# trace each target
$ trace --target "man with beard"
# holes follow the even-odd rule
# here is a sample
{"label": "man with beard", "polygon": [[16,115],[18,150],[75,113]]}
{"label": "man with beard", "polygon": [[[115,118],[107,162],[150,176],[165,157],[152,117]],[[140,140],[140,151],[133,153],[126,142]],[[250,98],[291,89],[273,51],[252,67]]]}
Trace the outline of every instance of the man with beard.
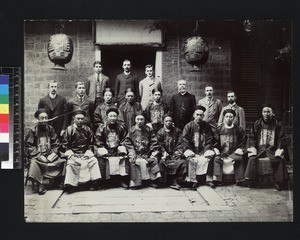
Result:
{"label": "man with beard", "polygon": [[159,164],[163,180],[161,181],[167,181],[167,177],[169,176],[172,182],[170,187],[176,190],[180,190],[181,188],[180,183],[184,182],[187,174],[187,168],[186,161],[182,157],[183,152],[182,143],[182,131],[178,128],[174,127],[173,119],[169,116],[167,114],[164,118],[164,127],[159,130],[157,134],[158,141],[162,150],[162,155],[161,160]]}
{"label": "man with beard", "polygon": [[160,170],[158,163],[158,157],[160,154],[160,147],[158,143],[157,138],[152,128],[151,128],[145,124],[145,119],[143,115],[137,115],[135,119],[136,125],[130,128],[127,135],[125,139],[125,146],[129,152],[130,170],[130,187],[134,189],[142,187],[146,182],[151,187],[158,188],[158,179],[161,177]]}
{"label": "man with beard", "polygon": [[58,137],[62,137],[64,133],[63,126],[65,116],[66,112],[66,106],[67,102],[65,98],[61,95],[57,94],[58,84],[55,80],[51,80],[48,84],[48,95],[40,99],[38,105],[38,109],[43,108],[47,109],[48,117],[52,121],[48,121],[48,124],[52,126],[55,130]]}
{"label": "man with beard", "polygon": [[288,178],[287,172],[285,164],[284,154],[284,150],[286,147],[285,136],[283,127],[274,117],[273,109],[270,105],[266,104],[262,109],[262,118],[256,121],[250,130],[250,133],[248,138],[247,147],[248,156],[249,158],[245,173],[245,177],[246,181],[241,185],[248,187],[255,187],[256,185],[257,169],[258,159],[270,161],[271,167],[273,171],[273,175],[275,183],[274,189],[279,191],[283,189],[285,185]]}
{"label": "man with beard", "polygon": [[93,75],[89,77],[85,84],[86,93],[88,97],[94,104],[94,108],[96,108],[99,104],[103,102],[103,96],[102,94],[105,88],[109,87],[109,81],[110,81],[108,77],[102,73],[103,67],[101,62],[99,61],[95,61],[93,65],[94,73]]}
{"label": "man with beard", "polygon": [[184,155],[187,159],[188,163],[188,175],[187,182],[193,182],[192,189],[197,191],[198,183],[206,180],[206,184],[212,188],[216,188],[213,182],[213,159],[215,154],[213,150],[214,142],[214,135],[211,126],[207,122],[203,121],[205,109],[203,106],[196,106],[193,114],[194,120],[190,122],[184,127],[183,134],[183,147]]}
{"label": "man with beard", "polygon": [[119,107],[125,100],[126,91],[129,87],[131,89],[135,96],[137,101],[139,102],[139,82],[138,77],[131,72],[131,67],[132,69],[131,62],[127,59],[125,59],[122,66],[124,70],[124,72],[118,75],[116,79],[116,88],[115,86],[116,94],[116,101]]}
{"label": "man with beard", "polygon": [[117,106],[112,102],[114,95],[113,89],[109,88],[104,89],[104,90],[102,94],[103,96],[104,102],[98,105],[94,112],[94,129],[96,130],[99,126],[100,124],[105,123],[106,123],[107,119],[107,116],[106,111],[111,108],[113,108],[117,109]]}
{"label": "man with beard", "polygon": [[214,91],[212,86],[210,85],[206,85],[205,89],[205,93],[206,97],[202,99],[199,100],[198,105],[200,105],[206,108],[206,112],[205,110],[203,121],[204,121],[210,124],[213,128],[214,131],[217,126],[218,120],[222,109],[222,105],[221,100],[218,99],[213,96]]}
{"label": "man with beard", "polygon": [[67,102],[67,112],[68,114],[65,119],[64,124],[64,129],[66,129],[71,123],[72,125],[72,112],[73,112],[79,109],[84,111],[85,113],[84,123],[92,129],[93,127],[93,115],[94,107],[93,102],[88,99],[85,94],[85,87],[83,82],[76,82],[75,86],[76,88],[76,97],[75,97],[71,99]]}
{"label": "man with beard", "polygon": [[168,108],[166,104],[165,104],[161,101],[162,97],[162,90],[158,89],[153,89],[152,94],[153,92],[153,101],[149,103],[149,104],[144,111],[147,122],[151,123],[155,133],[157,133],[159,129],[161,129],[163,126],[164,125],[163,120],[163,116],[168,113]]}
{"label": "man with beard", "polygon": [[237,99],[235,92],[231,91],[228,91],[227,95],[228,105],[223,107],[218,121],[218,126],[220,126],[224,121],[224,116],[223,112],[227,109],[231,109],[235,111],[234,124],[239,126],[243,128],[244,131],[246,128],[245,114],[244,109],[236,104],[236,97]]}
{"label": "man with beard", "polygon": [[175,126],[181,129],[183,129],[186,124],[192,120],[193,110],[196,105],[196,100],[194,95],[187,92],[186,89],[186,81],[184,80],[179,80],[178,83],[178,89],[179,93],[176,94],[171,97],[170,110],[170,114],[174,121]]}
{"label": "man with beard", "polygon": [[61,175],[63,171],[65,160],[59,158],[58,154],[59,142],[57,136],[53,127],[47,124],[48,117],[47,110],[43,108],[36,111],[34,116],[38,119],[38,124],[29,130],[28,134],[25,139],[25,153],[27,158],[29,162],[28,177],[31,181],[38,183],[38,193],[41,195],[46,193],[46,189],[43,184],[43,177],[52,178],[57,177]]}
{"label": "man with beard", "polygon": [[103,185],[106,185],[105,180],[110,179],[110,175],[116,175],[120,176],[120,186],[125,189],[128,189],[127,181],[128,183],[129,164],[127,156],[127,151],[123,144],[124,141],[127,134],[127,130],[123,123],[118,121],[118,110],[114,108],[109,108],[106,112],[107,120],[104,124],[100,124],[95,134],[95,154],[97,157],[99,162],[101,174],[104,180]]}
{"label": "man with beard", "polygon": [[92,190],[97,190],[98,186],[98,181],[101,177],[101,175],[99,167],[98,162],[93,153],[94,148],[93,144],[94,142],[94,138],[92,130],[88,126],[84,124],[85,111],[79,109],[73,112],[74,118],[74,123],[66,129],[65,135],[61,145],[62,156],[67,157],[67,163],[65,181],[65,191],[70,193],[73,192],[80,182],[83,183],[88,183]]}
{"label": "man with beard", "polygon": [[132,126],[136,125],[135,124],[135,120],[136,116],[142,113],[142,108],[141,104],[135,101],[134,94],[131,89],[127,89],[126,96],[126,101],[119,106],[119,119],[123,121],[125,124],[128,131]]}
{"label": "man with beard", "polygon": [[244,129],[237,125],[233,123],[236,116],[236,112],[232,109],[225,109],[223,112],[224,117],[224,121],[217,129],[217,133],[218,139],[217,144],[215,150],[216,155],[214,163],[214,175],[215,179],[218,183],[222,182],[222,178],[223,172],[226,174],[234,174],[235,179],[237,185],[241,185],[244,180],[244,168],[243,157],[245,150],[247,138]]}
{"label": "man with beard", "polygon": [[141,99],[141,104],[144,111],[150,102],[151,103],[153,100],[152,95],[153,97],[153,89],[156,89],[161,90],[161,82],[157,79],[154,76],[153,65],[146,65],[145,68],[145,73],[147,77],[140,81],[139,86],[139,92]]}

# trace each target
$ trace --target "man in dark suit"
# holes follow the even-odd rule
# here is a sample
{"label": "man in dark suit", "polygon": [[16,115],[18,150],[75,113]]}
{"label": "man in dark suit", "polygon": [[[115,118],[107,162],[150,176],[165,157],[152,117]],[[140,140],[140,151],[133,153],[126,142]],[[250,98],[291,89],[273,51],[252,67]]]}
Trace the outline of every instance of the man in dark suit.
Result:
{"label": "man in dark suit", "polygon": [[86,93],[90,101],[94,102],[94,108],[96,108],[99,104],[103,102],[103,96],[102,94],[105,88],[109,87],[109,78],[105,75],[102,73],[103,67],[101,62],[99,61],[95,61],[93,65],[94,71],[95,73],[89,77],[85,84]]}
{"label": "man in dark suit", "polygon": [[48,124],[52,126],[55,130],[57,136],[63,136],[64,132],[63,127],[64,119],[66,112],[66,105],[67,101],[64,97],[57,94],[58,84],[55,80],[51,80],[48,84],[48,88],[49,92],[46,96],[40,99],[38,105],[38,109],[43,108],[45,108],[48,114],[48,118],[53,120],[48,122]]}
{"label": "man in dark suit", "polygon": [[196,105],[196,100],[194,95],[187,92],[186,89],[186,81],[184,80],[179,80],[178,83],[178,91],[180,92],[172,96],[170,106],[170,113],[174,121],[175,126],[181,129],[182,130],[186,124],[192,120],[193,112],[193,110]]}
{"label": "man in dark suit", "polygon": [[135,98],[135,99],[138,103],[140,101],[139,92],[139,81],[137,75],[134,75],[131,71],[131,63],[129,60],[125,59],[122,66],[124,70],[124,72],[118,75],[116,79],[116,85],[115,89],[116,95],[116,103],[117,101],[119,107],[123,102],[125,102],[126,91],[129,87],[130,88],[134,94]]}

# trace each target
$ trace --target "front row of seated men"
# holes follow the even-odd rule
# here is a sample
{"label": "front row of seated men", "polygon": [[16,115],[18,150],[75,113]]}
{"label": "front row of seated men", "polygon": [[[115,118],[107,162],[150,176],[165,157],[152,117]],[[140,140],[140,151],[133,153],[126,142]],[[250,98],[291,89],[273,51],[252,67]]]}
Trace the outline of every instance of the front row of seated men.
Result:
{"label": "front row of seated men", "polygon": [[64,176],[64,187],[67,192],[74,192],[79,183],[87,183],[90,189],[95,190],[107,187],[107,183],[112,177],[117,179],[121,187],[125,189],[137,189],[147,185],[156,188],[168,182],[171,188],[179,190],[184,182],[194,190],[200,185],[205,183],[212,188],[222,183],[222,174],[234,174],[237,186],[253,187],[257,184],[258,166],[258,159],[268,159],[271,165],[275,182],[274,190],[282,190],[287,180],[287,172],[285,167],[284,150],[285,146],[283,129],[280,123],[275,120],[271,106],[262,107],[262,119],[256,121],[251,129],[248,139],[244,130],[233,123],[236,112],[228,108],[223,113],[225,121],[214,132],[210,125],[203,120],[205,107],[196,105],[193,115],[193,120],[187,124],[182,131],[174,126],[171,116],[164,116],[164,125],[156,134],[152,127],[145,124],[145,117],[141,114],[136,116],[134,125],[127,131],[126,126],[118,118],[119,111],[115,108],[110,108],[106,111],[107,121],[99,126],[94,135],[90,128],[84,124],[85,112],[79,109],[73,112],[74,123],[67,128],[60,144],[53,128],[47,124],[48,119],[46,109],[39,109],[34,116],[38,119],[38,124],[30,130],[25,140],[26,148],[26,155],[29,161],[28,179],[39,183],[38,194],[44,194],[46,190],[43,184],[43,177],[49,177]]}

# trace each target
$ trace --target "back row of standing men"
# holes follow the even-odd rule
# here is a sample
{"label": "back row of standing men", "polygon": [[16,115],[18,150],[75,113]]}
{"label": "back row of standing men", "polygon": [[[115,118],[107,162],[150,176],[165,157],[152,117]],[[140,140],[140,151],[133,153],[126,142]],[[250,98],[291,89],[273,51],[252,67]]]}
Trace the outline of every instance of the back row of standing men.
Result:
{"label": "back row of standing men", "polygon": [[[271,106],[264,107],[266,118],[257,130],[252,131],[248,142],[252,142],[252,146],[248,148],[248,157],[255,156],[254,160],[249,160],[245,177],[243,161],[246,152],[245,117],[244,110],[235,103],[236,97],[234,92],[229,91],[227,95],[228,105],[222,108],[222,104],[220,100],[213,97],[213,87],[208,84],[205,88],[206,97],[200,100],[197,106],[195,96],[186,91],[186,81],[178,80],[178,93],[172,96],[169,108],[162,101],[162,92],[161,83],[153,77],[153,66],[147,64],[145,71],[147,77],[139,82],[137,77],[131,73],[131,66],[130,61],[124,59],[123,66],[124,72],[116,77],[116,95],[109,85],[109,80],[107,76],[103,75],[101,62],[94,62],[94,74],[85,82],[76,82],[76,96],[68,101],[57,93],[58,84],[53,81],[49,83],[49,94],[38,103],[38,109],[46,109],[37,112],[37,117],[45,112],[50,119],[49,123],[53,126],[57,134],[63,138],[61,147],[65,148],[63,152],[68,161],[65,186],[74,186],[78,185],[78,178],[73,173],[80,171],[79,159],[83,157],[90,159],[89,169],[98,162],[93,159],[94,154],[98,157],[101,173],[103,179],[109,178],[112,166],[117,164],[110,157],[123,153],[126,155],[128,150],[131,161],[138,165],[140,176],[134,168],[129,170],[125,161],[116,160],[123,171],[123,175],[117,171],[122,176],[126,176],[130,171],[131,175],[130,185],[134,187],[141,185],[136,183],[138,178],[154,180],[171,171],[175,177],[171,185],[174,189],[180,189],[179,183],[187,179],[194,183],[192,188],[196,188],[199,181],[199,176],[206,176],[206,181],[209,186],[214,187],[222,180],[223,166],[229,160],[234,166],[235,178],[238,185],[249,186],[253,184],[258,153],[256,149],[265,146],[263,155],[276,160],[273,164],[277,187],[281,189],[282,181],[287,180],[283,164],[278,164],[281,160],[282,152],[274,151],[283,149],[277,142],[283,140],[282,126],[273,118]],[[87,140],[86,134],[80,134],[72,140],[72,136],[78,129],[78,125],[88,126],[95,131],[95,142],[93,138],[93,132],[89,132],[90,144],[96,146],[87,155],[79,156],[86,153],[87,148],[75,156],[74,151],[83,139]],[[122,123],[112,132],[110,127],[118,122]],[[270,123],[276,127],[268,131]],[[121,186],[126,187],[126,181],[121,181]],[[99,179],[99,174],[95,173],[93,178]],[[157,144],[156,132],[161,144]],[[72,153],[68,152],[71,145],[73,145]],[[76,127],[72,132],[73,120]],[[150,127],[145,125],[145,121],[150,123]],[[151,181],[151,185],[156,185],[155,181]],[[273,152],[270,156],[270,148]],[[128,149],[120,148],[122,146]]]}

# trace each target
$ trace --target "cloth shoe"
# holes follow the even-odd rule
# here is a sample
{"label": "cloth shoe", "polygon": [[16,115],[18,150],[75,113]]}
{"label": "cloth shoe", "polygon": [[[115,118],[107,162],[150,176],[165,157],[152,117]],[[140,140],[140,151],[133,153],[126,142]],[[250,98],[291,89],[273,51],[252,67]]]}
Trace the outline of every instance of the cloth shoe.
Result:
{"label": "cloth shoe", "polygon": [[206,185],[213,189],[217,188],[216,187],[215,184],[211,181],[207,182],[206,181]]}
{"label": "cloth shoe", "polygon": [[40,183],[38,190],[38,194],[40,195],[44,195],[47,191],[47,190],[42,183],[41,185]]}

